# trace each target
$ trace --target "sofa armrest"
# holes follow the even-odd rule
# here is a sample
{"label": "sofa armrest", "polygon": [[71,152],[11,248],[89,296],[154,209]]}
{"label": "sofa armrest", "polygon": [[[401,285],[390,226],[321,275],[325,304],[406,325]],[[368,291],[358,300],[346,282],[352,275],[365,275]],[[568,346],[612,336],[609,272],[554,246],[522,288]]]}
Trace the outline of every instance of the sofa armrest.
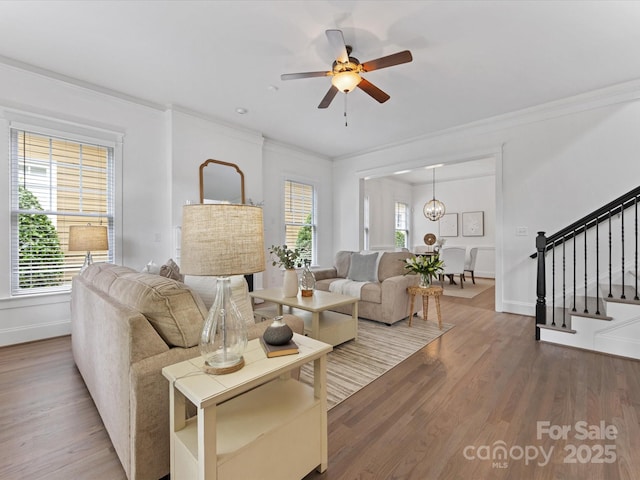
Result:
{"label": "sofa armrest", "polygon": [[409,302],[409,296],[407,292],[407,287],[418,285],[420,280],[418,275],[402,275],[386,278],[381,284],[381,296],[383,312],[383,317],[385,320],[389,319],[391,323],[408,316]]}
{"label": "sofa armrest", "polygon": [[336,267],[328,267],[330,268],[322,267],[315,267],[311,269],[314,275],[316,280],[321,280],[337,278],[338,276]]}
{"label": "sofa armrest", "polygon": [[120,412],[130,417],[131,466],[130,478],[144,478],[153,479],[165,477],[170,470],[169,411],[169,383],[162,374],[162,368],[183,361],[200,356],[199,346],[189,348],[175,347],[164,353],[145,358],[131,365],[129,373],[131,386],[129,402],[130,407],[128,412]]}

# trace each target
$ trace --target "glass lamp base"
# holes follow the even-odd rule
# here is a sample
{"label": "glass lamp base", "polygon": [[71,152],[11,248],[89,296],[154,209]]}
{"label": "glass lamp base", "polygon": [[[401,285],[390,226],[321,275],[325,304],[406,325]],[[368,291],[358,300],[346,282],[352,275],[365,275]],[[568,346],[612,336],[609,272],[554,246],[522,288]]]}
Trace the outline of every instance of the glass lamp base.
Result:
{"label": "glass lamp base", "polygon": [[90,252],[88,251],[85,257],[84,263],[80,270],[80,273],[83,273],[92,263],[93,265],[93,260]]}
{"label": "glass lamp base", "polygon": [[245,365],[243,354],[247,344],[247,334],[246,325],[231,296],[230,280],[228,276],[218,277],[216,284],[217,286],[215,300],[204,323],[200,341],[200,353],[204,360],[203,371],[214,374],[225,374],[239,370]]}
{"label": "glass lamp base", "polygon": [[244,358],[241,356],[236,363],[226,362],[226,364],[218,364],[210,365],[205,362],[202,368],[205,373],[219,375],[228,374],[239,370],[243,368],[245,364]]}

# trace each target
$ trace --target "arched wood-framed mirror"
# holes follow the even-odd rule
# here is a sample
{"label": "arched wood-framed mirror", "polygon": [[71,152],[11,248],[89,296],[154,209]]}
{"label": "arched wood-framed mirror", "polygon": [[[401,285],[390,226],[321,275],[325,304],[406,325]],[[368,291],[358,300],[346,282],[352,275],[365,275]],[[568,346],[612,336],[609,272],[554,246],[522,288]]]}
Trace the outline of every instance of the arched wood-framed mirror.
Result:
{"label": "arched wood-framed mirror", "polygon": [[200,189],[200,203],[204,203],[227,202],[236,204],[240,203],[244,205],[245,201],[244,175],[242,171],[236,164],[213,159],[208,159],[200,165],[199,171]]}

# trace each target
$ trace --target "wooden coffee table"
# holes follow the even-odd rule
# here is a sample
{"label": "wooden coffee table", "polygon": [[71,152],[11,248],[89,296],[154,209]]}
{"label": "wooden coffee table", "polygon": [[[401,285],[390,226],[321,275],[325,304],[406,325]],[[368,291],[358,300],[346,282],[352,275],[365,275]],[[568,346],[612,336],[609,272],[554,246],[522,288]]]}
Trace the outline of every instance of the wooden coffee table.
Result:
{"label": "wooden coffee table", "polygon": [[[311,297],[302,297],[300,293],[295,297],[283,297],[282,288],[272,288],[250,292],[251,297],[277,304],[277,314],[282,315],[284,306],[291,307],[293,314],[303,319],[305,323],[305,334],[313,338],[334,346],[357,338],[358,318],[358,298],[330,292],[315,290]],[[345,305],[352,305],[352,315],[347,315],[328,310]]]}

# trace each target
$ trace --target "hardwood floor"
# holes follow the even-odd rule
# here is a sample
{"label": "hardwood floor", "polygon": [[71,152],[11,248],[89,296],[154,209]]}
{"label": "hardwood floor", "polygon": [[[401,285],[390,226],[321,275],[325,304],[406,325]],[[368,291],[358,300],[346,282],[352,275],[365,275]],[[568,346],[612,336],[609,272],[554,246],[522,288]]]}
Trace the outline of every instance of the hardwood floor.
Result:
{"label": "hardwood floor", "polygon": [[[443,321],[455,324],[455,328],[359,392],[329,411],[329,469],[324,474],[310,473],[305,480],[432,479],[595,479],[618,480],[639,478],[640,466],[640,362],[534,342],[533,318],[493,312],[493,288],[471,300],[448,297],[442,299]],[[125,479],[125,475],[71,357],[69,337],[65,337],[0,349],[0,473],[2,480],[43,479]],[[575,423],[585,421],[594,436],[602,421],[616,439],[581,439]],[[566,439],[553,439],[546,433],[538,435],[537,423],[546,421],[550,427],[567,425],[571,427]],[[491,456],[501,445],[506,447],[506,458],[491,460]],[[527,460],[519,454],[526,453],[537,458]],[[541,448],[549,459],[542,457]]]}

